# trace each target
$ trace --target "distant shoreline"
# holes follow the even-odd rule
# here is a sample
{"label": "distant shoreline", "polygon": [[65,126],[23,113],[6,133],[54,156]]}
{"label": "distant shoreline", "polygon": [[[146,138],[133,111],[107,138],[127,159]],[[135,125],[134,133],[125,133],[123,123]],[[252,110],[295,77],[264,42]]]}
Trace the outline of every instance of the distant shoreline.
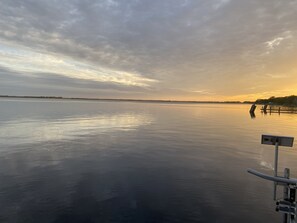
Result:
{"label": "distant shoreline", "polygon": [[230,101],[191,101],[171,100],[156,100],[136,99],[123,99],[103,98],[88,98],[74,97],[70,97],[50,96],[16,96],[4,95],[0,95],[0,98],[13,98],[32,99],[45,99],[64,100],[77,100],[96,101],[108,101],[127,102],[142,102],[161,103],[185,103],[210,104],[208,103],[215,104],[251,104],[254,102],[250,102]]}
{"label": "distant shoreline", "polygon": [[257,104],[261,104],[263,105],[267,104],[273,106],[282,106],[297,107],[297,96],[293,95],[289,96],[279,97],[275,97],[273,96],[267,99],[257,99],[255,103]]}

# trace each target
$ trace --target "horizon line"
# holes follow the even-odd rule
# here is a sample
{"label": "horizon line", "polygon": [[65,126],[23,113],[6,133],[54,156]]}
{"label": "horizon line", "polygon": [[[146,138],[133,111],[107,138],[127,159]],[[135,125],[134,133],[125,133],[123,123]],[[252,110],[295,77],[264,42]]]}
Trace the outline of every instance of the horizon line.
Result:
{"label": "horizon line", "polygon": [[237,104],[244,103],[254,103],[254,101],[243,101],[245,102],[239,101],[208,101],[188,100],[181,100],[161,99],[139,99],[127,98],[129,99],[121,98],[98,98],[78,97],[72,97],[52,96],[42,96],[22,95],[0,95],[1,98],[21,98],[50,99],[58,99],[63,100],[61,99],[72,100],[92,100],[111,101],[120,101],[149,102],[165,102],[170,103],[168,102],[175,103],[239,103]]}

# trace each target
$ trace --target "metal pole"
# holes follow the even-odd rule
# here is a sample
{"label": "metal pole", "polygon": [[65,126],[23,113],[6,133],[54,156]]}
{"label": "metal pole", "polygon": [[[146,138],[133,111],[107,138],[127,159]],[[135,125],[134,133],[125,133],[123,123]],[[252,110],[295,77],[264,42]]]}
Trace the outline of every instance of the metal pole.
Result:
{"label": "metal pole", "polygon": [[[288,185],[284,185],[283,196],[285,201],[286,200],[289,198],[289,185],[287,184]],[[290,170],[289,168],[285,168],[284,171],[284,178],[285,178],[289,179],[290,175]],[[288,217],[291,217],[287,215],[289,214],[284,213],[283,218],[283,223],[288,223]]]}
{"label": "metal pole", "polygon": [[[289,191],[288,195],[289,195],[290,202],[295,204],[296,206],[295,202],[296,198],[296,187],[292,188],[288,188]],[[296,219],[295,221],[296,216],[295,215],[291,215],[290,218],[290,223],[296,223]],[[295,209],[295,213],[296,215],[296,211]]]}
{"label": "metal pole", "polygon": [[274,176],[276,177],[277,176],[278,168],[278,147],[279,143],[277,141],[275,144],[275,153],[274,168]]}
{"label": "metal pole", "polygon": [[[279,146],[278,139],[275,144],[275,153],[274,168],[274,176],[277,177],[278,167],[278,144]],[[274,182],[274,200],[276,200],[277,184],[278,183]]]}

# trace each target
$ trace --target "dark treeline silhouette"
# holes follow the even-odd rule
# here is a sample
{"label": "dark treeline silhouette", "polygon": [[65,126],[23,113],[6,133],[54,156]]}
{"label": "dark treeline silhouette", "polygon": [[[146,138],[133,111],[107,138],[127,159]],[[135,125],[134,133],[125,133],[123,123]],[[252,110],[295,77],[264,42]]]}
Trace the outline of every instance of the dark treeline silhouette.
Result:
{"label": "dark treeline silhouette", "polygon": [[[138,102],[154,102],[159,103],[157,102],[164,103],[215,103],[221,103],[234,104],[238,104],[243,103],[239,101],[191,101],[171,100],[159,100],[139,99],[125,99],[105,98],[92,98],[74,97],[70,97],[50,96],[18,96],[4,95],[0,95],[0,98],[25,98],[44,99],[55,99],[74,100],[90,100],[97,101],[95,100],[102,101],[119,101]],[[244,102],[244,103],[248,103],[247,102]],[[251,103],[252,102],[248,102],[249,103]]]}
{"label": "dark treeline silhouette", "polygon": [[273,96],[267,99],[257,99],[255,103],[258,104],[269,104],[273,105],[288,106],[297,106],[297,96],[293,95],[289,96],[281,97],[275,97]]}

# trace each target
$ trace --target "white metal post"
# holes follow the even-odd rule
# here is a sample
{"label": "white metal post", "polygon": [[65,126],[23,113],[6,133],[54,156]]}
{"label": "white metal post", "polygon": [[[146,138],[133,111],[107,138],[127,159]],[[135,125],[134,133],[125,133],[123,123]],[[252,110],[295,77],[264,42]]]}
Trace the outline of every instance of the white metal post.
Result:
{"label": "white metal post", "polygon": [[278,171],[278,148],[279,144],[277,141],[275,144],[275,153],[274,168],[274,175],[276,178]]}
{"label": "white metal post", "polygon": [[[275,144],[275,153],[274,168],[274,176],[277,177],[278,169],[278,148],[279,144],[278,139]],[[277,186],[277,182],[274,182],[274,200],[276,200]]]}

